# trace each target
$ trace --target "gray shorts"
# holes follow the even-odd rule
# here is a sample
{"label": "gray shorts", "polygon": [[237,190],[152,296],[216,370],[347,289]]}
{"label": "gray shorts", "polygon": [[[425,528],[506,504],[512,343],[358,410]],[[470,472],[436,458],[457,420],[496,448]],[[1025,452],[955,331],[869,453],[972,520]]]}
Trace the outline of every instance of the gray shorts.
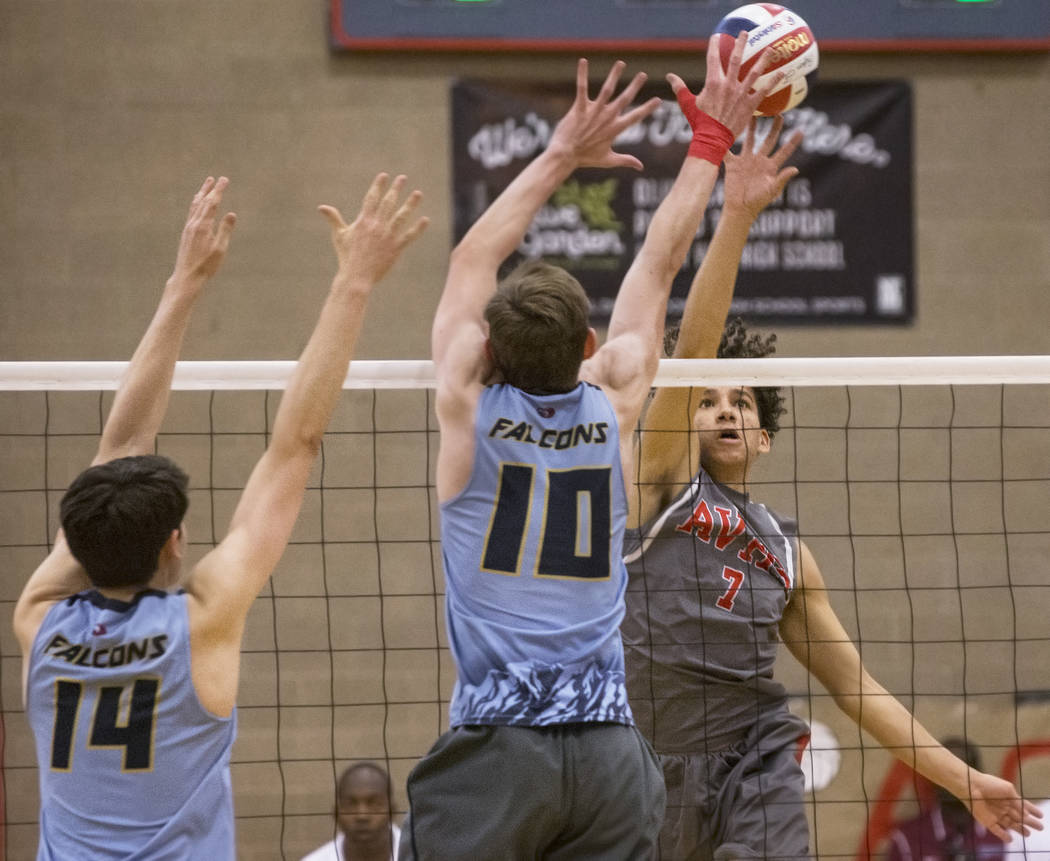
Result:
{"label": "gray shorts", "polygon": [[654,752],[635,727],[606,723],[578,723],[547,727],[493,726],[462,726],[443,734],[408,776],[407,791],[410,810],[402,828],[399,861],[430,859],[437,861],[512,861],[541,858],[556,861],[630,861],[653,858],[664,812],[665,790]]}
{"label": "gray shorts", "polygon": [[736,858],[809,859],[809,830],[803,802],[804,778],[797,760],[805,741],[792,723],[763,738],[759,746],[753,735],[726,749],[705,754],[660,754],[667,791],[667,812],[659,843],[659,861],[719,861]]}

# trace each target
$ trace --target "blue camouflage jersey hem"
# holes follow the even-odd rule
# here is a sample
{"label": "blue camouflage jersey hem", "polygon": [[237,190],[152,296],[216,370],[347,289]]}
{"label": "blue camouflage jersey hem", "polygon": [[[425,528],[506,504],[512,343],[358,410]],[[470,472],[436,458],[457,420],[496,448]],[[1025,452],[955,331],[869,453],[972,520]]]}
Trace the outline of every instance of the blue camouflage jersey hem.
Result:
{"label": "blue camouflage jersey hem", "polygon": [[525,662],[490,670],[479,685],[457,684],[450,710],[450,726],[473,725],[498,725],[543,726],[585,722],[607,722],[634,726],[634,721],[627,699],[625,679],[623,671],[604,669],[594,662],[583,665],[541,665]]}

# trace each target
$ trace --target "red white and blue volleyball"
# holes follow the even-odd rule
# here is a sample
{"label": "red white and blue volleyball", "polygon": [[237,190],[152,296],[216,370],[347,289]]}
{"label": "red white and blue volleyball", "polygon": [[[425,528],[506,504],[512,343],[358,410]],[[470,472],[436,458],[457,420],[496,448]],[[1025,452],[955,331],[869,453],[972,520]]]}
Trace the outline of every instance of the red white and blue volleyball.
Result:
{"label": "red white and blue volleyball", "polygon": [[738,33],[748,31],[747,42],[743,55],[740,77],[744,77],[764,51],[772,55],[769,67],[758,80],[758,85],[779,72],[785,74],[780,85],[759,104],[756,115],[773,116],[795,107],[802,102],[815,78],[819,62],[819,53],[817,43],[807,23],[796,13],[780,5],[768,3],[752,3],[740,7],[729,13],[720,21],[715,30],[722,67],[726,70]]}

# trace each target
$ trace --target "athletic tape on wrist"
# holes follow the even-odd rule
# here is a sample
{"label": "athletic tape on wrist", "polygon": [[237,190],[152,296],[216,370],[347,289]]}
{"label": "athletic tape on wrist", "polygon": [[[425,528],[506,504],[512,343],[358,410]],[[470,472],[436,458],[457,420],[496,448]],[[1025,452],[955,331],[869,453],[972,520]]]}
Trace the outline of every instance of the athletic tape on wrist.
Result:
{"label": "athletic tape on wrist", "polygon": [[730,129],[697,107],[694,94],[683,86],[676,95],[678,103],[693,131],[693,137],[688,150],[688,156],[706,160],[716,165],[720,165],[725,155],[735,140],[735,136]]}

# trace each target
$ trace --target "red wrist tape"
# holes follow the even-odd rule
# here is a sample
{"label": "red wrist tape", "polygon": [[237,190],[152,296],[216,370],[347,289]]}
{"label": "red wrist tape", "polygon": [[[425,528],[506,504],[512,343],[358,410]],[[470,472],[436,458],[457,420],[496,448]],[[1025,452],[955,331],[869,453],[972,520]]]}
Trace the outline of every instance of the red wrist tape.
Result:
{"label": "red wrist tape", "polygon": [[723,124],[701,110],[696,105],[695,96],[684,86],[676,95],[679,106],[693,130],[693,136],[688,152],[688,156],[703,159],[719,166],[725,155],[735,140],[735,135]]}
{"label": "red wrist tape", "polygon": [[698,111],[698,120],[693,126],[693,137],[688,150],[688,156],[706,160],[716,165],[720,165],[726,153],[734,142],[735,136],[729,128],[702,111]]}

